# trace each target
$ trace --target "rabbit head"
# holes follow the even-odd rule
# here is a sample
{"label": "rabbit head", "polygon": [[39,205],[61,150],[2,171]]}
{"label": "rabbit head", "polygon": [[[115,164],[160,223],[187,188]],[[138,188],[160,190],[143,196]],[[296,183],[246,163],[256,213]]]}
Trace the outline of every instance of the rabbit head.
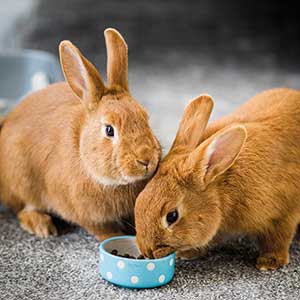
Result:
{"label": "rabbit head", "polygon": [[213,106],[212,98],[207,95],[202,95],[190,103],[185,110],[174,142],[169,152],[160,164],[156,174],[138,196],[135,209],[135,216],[137,235],[137,243],[142,253],[148,257],[158,258],[166,255],[173,251],[179,250],[183,251],[204,246],[214,237],[222,221],[222,193],[218,188],[218,182],[224,179],[225,173],[234,163],[240,152],[246,138],[246,129],[241,126],[232,126],[219,131],[202,142],[203,135]]}
{"label": "rabbit head", "polygon": [[79,149],[80,157],[87,172],[94,180],[104,185],[124,185],[150,177],[156,169],[161,153],[160,146],[149,125],[147,114],[140,104],[131,97],[128,86],[128,61],[127,46],[121,35],[114,29],[106,29],[104,34],[107,48],[107,85],[105,85],[96,69],[80,52],[70,41],[63,41],[60,45],[60,60],[65,78],[74,94],[78,97],[79,108],[84,111],[80,128]]}

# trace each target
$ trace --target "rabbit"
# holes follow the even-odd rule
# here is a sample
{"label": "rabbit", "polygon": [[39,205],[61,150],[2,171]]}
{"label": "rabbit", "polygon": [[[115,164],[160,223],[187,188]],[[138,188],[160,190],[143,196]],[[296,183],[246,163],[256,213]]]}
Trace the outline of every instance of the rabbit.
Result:
{"label": "rabbit", "polygon": [[61,41],[59,48],[61,65],[66,81],[53,84],[29,95],[10,113],[1,121],[0,142],[0,198],[6,206],[14,210],[23,229],[40,237],[47,237],[58,233],[51,216],[56,215],[69,222],[80,225],[101,241],[108,237],[122,234],[123,219],[133,219],[135,199],[156,169],[161,155],[161,148],[149,125],[147,113],[130,95],[128,85],[128,63],[127,46],[122,36],[114,29],[109,28],[104,31],[107,50],[107,85],[104,84],[97,70],[70,41]]}
{"label": "rabbit", "polygon": [[190,259],[197,257],[198,248],[203,249],[214,245],[224,237],[239,235],[248,236],[258,243],[259,251],[256,266],[259,270],[274,270],[289,263],[289,248],[300,219],[300,91],[284,88],[278,88],[263,92],[251,99],[234,112],[206,126],[213,107],[213,101],[210,95],[202,95],[190,103],[185,110],[175,139],[169,152],[162,160],[156,173],[137,198],[135,209],[135,217],[137,236],[137,244],[144,256],[157,258],[164,256],[176,250],[179,257]]}

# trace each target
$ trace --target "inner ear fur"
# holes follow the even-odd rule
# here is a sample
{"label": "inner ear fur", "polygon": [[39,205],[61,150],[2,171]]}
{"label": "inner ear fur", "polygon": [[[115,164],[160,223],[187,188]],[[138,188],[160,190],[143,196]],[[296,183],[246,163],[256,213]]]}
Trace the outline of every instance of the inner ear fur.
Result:
{"label": "inner ear fur", "polygon": [[59,46],[60,60],[64,76],[69,85],[75,94],[76,94],[90,111],[101,98],[105,91],[105,87],[100,75],[92,63],[85,58],[81,53],[78,48],[73,45],[70,41],[62,41]]}
{"label": "inner ear fur", "polygon": [[188,159],[189,167],[196,176],[200,178],[204,190],[208,184],[215,180],[215,178],[230,168],[238,157],[242,149],[247,137],[247,132],[245,127],[241,125],[236,125],[224,129],[218,132],[206,140],[191,153]]}

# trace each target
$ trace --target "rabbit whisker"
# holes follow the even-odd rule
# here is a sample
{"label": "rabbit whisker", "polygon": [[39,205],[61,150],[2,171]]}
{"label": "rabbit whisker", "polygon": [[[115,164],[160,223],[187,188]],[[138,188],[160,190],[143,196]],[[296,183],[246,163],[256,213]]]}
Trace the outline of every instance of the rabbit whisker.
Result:
{"label": "rabbit whisker", "polygon": [[136,227],[132,224],[126,220],[122,220],[122,222],[129,226],[133,229],[136,230]]}

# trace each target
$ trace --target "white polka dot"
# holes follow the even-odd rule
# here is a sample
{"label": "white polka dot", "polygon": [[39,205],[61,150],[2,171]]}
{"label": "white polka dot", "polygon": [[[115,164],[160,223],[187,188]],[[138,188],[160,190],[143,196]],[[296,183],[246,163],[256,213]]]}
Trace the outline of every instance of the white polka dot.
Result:
{"label": "white polka dot", "polygon": [[147,264],[147,268],[149,271],[153,271],[155,268],[155,264],[151,262]]}
{"label": "white polka dot", "polygon": [[131,278],[131,282],[134,284],[138,283],[139,282],[139,278],[136,276],[132,276]]}
{"label": "white polka dot", "polygon": [[106,274],[108,279],[112,279],[112,273],[111,272],[107,272]]}
{"label": "white polka dot", "polygon": [[123,261],[119,261],[117,262],[117,266],[120,270],[121,269],[125,268],[125,263]]}
{"label": "white polka dot", "polygon": [[158,280],[159,280],[160,283],[163,283],[165,280],[165,276],[164,275],[160,275]]}
{"label": "white polka dot", "polygon": [[104,261],[104,258],[103,254],[100,254],[100,257],[101,261]]}
{"label": "white polka dot", "polygon": [[172,266],[174,262],[174,259],[172,257],[169,262],[169,265]]}

